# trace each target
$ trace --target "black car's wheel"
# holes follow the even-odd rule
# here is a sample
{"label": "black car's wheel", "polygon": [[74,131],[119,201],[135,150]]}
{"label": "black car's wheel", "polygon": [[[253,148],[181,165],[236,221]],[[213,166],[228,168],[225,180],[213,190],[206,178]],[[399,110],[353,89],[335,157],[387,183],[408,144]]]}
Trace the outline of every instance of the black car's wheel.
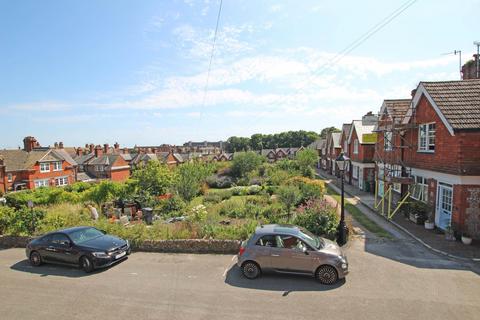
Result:
{"label": "black car's wheel", "polygon": [[38,252],[34,251],[30,254],[30,256],[29,260],[31,265],[37,267],[35,266],[40,266],[42,264],[42,260],[41,256]]}
{"label": "black car's wheel", "polygon": [[337,282],[338,278],[338,275],[336,270],[333,266],[327,265],[322,265],[316,270],[315,277],[320,283],[328,285],[331,285]]}
{"label": "black car's wheel", "polygon": [[252,261],[248,261],[244,263],[243,264],[241,268],[241,269],[244,276],[249,279],[254,279],[258,277],[261,273],[261,270],[258,264]]}
{"label": "black car's wheel", "polygon": [[80,260],[80,267],[87,273],[89,273],[93,271],[94,270],[94,266],[92,261],[89,257],[85,256],[82,256]]}

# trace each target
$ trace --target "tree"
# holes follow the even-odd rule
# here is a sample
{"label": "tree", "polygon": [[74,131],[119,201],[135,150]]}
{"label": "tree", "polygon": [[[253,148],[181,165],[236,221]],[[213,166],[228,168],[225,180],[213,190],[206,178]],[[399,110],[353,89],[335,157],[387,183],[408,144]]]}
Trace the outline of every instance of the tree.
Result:
{"label": "tree", "polygon": [[332,126],[333,127],[327,127],[323,129],[322,130],[320,134],[320,137],[324,139],[327,137],[328,133],[333,132],[340,132],[341,130],[337,128]]}
{"label": "tree", "polygon": [[291,211],[298,203],[301,199],[301,193],[298,187],[289,185],[285,185],[287,186],[281,186],[278,190],[278,196],[280,200],[285,206],[287,209],[288,217],[288,221],[290,221],[291,215]]}
{"label": "tree", "polygon": [[227,139],[227,151],[230,152],[247,151],[250,147],[250,139],[245,137],[239,137],[233,136]]}
{"label": "tree", "polygon": [[237,177],[240,178],[246,177],[251,171],[258,169],[260,165],[264,162],[265,158],[256,153],[252,151],[245,152],[237,153],[234,157],[232,163],[232,174]]}
{"label": "tree", "polygon": [[318,160],[318,156],[315,150],[311,149],[305,149],[297,153],[296,158],[297,163],[300,170],[304,176],[308,176],[309,177],[313,175],[313,168],[317,162]]}
{"label": "tree", "polygon": [[175,181],[175,174],[167,166],[163,164],[158,161],[153,160],[148,162],[145,166],[139,168],[134,171],[132,177],[136,185],[137,189],[155,196],[161,195],[167,193],[169,189]]}
{"label": "tree", "polygon": [[202,183],[205,182],[206,178],[212,174],[214,169],[212,165],[200,163],[186,163],[181,165],[177,169],[177,179],[175,185],[175,189],[177,194],[182,197],[186,201],[190,201],[200,192]]}

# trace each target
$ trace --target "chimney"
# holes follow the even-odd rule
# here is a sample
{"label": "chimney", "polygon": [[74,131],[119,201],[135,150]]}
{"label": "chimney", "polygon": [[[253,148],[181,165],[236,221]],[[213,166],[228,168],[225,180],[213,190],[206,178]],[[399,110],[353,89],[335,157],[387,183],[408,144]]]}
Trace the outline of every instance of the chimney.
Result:
{"label": "chimney", "polygon": [[59,149],[63,149],[64,147],[64,146],[63,142],[59,142],[58,147]]}
{"label": "chimney", "polygon": [[153,147],[151,149],[151,153],[155,154],[157,150],[155,149],[157,148]]}
{"label": "chimney", "polygon": [[89,148],[89,144],[87,142],[85,145],[85,149],[88,149]]}
{"label": "chimney", "polygon": [[120,148],[120,144],[119,146],[118,142],[115,142],[114,146],[115,152],[117,152],[118,153]]}
{"label": "chimney", "polygon": [[77,156],[82,156],[83,154],[83,149],[80,147],[78,147],[76,151]]}
{"label": "chimney", "polygon": [[24,145],[24,150],[28,152],[32,151],[34,148],[39,146],[38,142],[37,141],[34,137],[30,136],[28,136],[23,139]]}
{"label": "chimney", "polygon": [[94,150],[95,152],[95,157],[97,157],[97,158],[102,156],[103,155],[103,151],[101,146],[100,145],[96,145]]}
{"label": "chimney", "polygon": [[129,152],[128,148],[124,147],[126,148],[123,148],[123,154],[128,154]]}
{"label": "chimney", "polygon": [[58,142],[55,142],[54,144],[54,148],[57,149],[59,145]]}
{"label": "chimney", "polygon": [[362,125],[366,126],[367,125],[375,125],[378,121],[378,116],[374,115],[370,110],[367,114],[362,117]]}
{"label": "chimney", "polygon": [[109,151],[109,144],[105,143],[107,144],[104,144],[104,154],[107,154]]}
{"label": "chimney", "polygon": [[87,147],[89,147],[89,152],[92,153],[93,153],[95,148],[94,145],[95,144],[91,144]]}
{"label": "chimney", "polygon": [[416,93],[417,89],[413,89],[411,92],[411,96],[413,99]]}

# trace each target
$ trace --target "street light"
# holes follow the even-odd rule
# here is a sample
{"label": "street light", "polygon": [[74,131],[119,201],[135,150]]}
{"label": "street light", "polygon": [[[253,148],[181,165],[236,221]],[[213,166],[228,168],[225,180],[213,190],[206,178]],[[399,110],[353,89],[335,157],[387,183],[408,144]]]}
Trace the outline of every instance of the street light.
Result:
{"label": "street light", "polygon": [[336,159],[336,163],[340,171],[341,175],[341,215],[339,224],[337,230],[338,231],[337,242],[340,246],[346,244],[349,230],[345,223],[344,210],[344,177],[347,165],[350,159],[344,155],[343,151]]}

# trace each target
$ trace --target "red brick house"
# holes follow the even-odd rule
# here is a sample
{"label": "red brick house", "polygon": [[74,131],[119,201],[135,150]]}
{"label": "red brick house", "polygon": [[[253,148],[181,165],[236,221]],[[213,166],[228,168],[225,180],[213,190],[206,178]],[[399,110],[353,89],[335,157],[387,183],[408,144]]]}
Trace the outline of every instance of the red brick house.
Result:
{"label": "red brick house", "polygon": [[405,149],[404,160],[406,168],[415,180],[419,191],[413,196],[430,204],[434,210],[436,226],[445,230],[451,223],[453,228],[461,232],[467,232],[475,238],[480,238],[480,79],[471,80],[436,82],[421,82],[418,86],[413,97],[412,105],[402,123],[406,125],[410,124],[413,128],[405,131],[405,140],[414,147]]}
{"label": "red brick house", "polygon": [[0,191],[4,192],[25,189],[32,189],[40,187],[53,186],[63,186],[71,184],[75,182],[76,170],[76,163],[63,151],[47,147],[41,147],[34,137],[26,137],[24,140],[24,149],[12,150],[0,150],[0,156],[3,160],[0,163],[0,176],[3,182],[0,185]]}
{"label": "red brick house", "polygon": [[[403,134],[407,126],[401,124],[411,104],[411,99],[390,99],[384,101],[380,110],[378,123],[374,130],[377,134],[377,141],[375,145],[375,154],[374,159],[376,164],[377,192],[380,197],[383,196],[387,188],[385,181],[388,177],[398,177],[407,176],[403,160],[405,147],[408,147],[404,140]],[[407,192],[408,186],[397,183],[392,184],[393,195],[392,199],[395,203],[399,201],[403,195]]]}
{"label": "red brick house", "polygon": [[351,124],[347,142],[348,154],[350,161],[349,175],[351,184],[357,187],[361,190],[373,193],[375,184],[375,164],[374,159],[376,136],[374,130],[378,120],[378,117],[370,112],[362,117],[362,120],[354,120]]}
{"label": "red brick house", "polygon": [[[352,125],[350,122],[349,124],[343,123],[340,138],[340,143],[342,151],[348,158],[349,156],[349,148],[348,139],[350,131]],[[351,179],[350,168],[350,164],[348,161],[346,165],[347,166],[345,174],[345,182],[350,184],[352,183]]]}
{"label": "red brick house", "polygon": [[338,171],[336,167],[336,163],[335,161],[340,154],[342,150],[340,143],[341,132],[329,132],[327,136],[326,149],[326,170],[329,174],[338,175]]}
{"label": "red brick house", "polygon": [[77,181],[92,181],[106,179],[119,182],[127,180],[130,176],[130,167],[129,163],[125,158],[125,154],[120,151],[118,144],[115,144],[114,148],[110,148],[108,144],[105,144],[103,148],[99,145],[93,147],[93,145],[88,146],[88,151],[94,151],[83,155],[83,150],[80,148],[77,149],[77,156],[75,160],[78,164],[78,168]]}

